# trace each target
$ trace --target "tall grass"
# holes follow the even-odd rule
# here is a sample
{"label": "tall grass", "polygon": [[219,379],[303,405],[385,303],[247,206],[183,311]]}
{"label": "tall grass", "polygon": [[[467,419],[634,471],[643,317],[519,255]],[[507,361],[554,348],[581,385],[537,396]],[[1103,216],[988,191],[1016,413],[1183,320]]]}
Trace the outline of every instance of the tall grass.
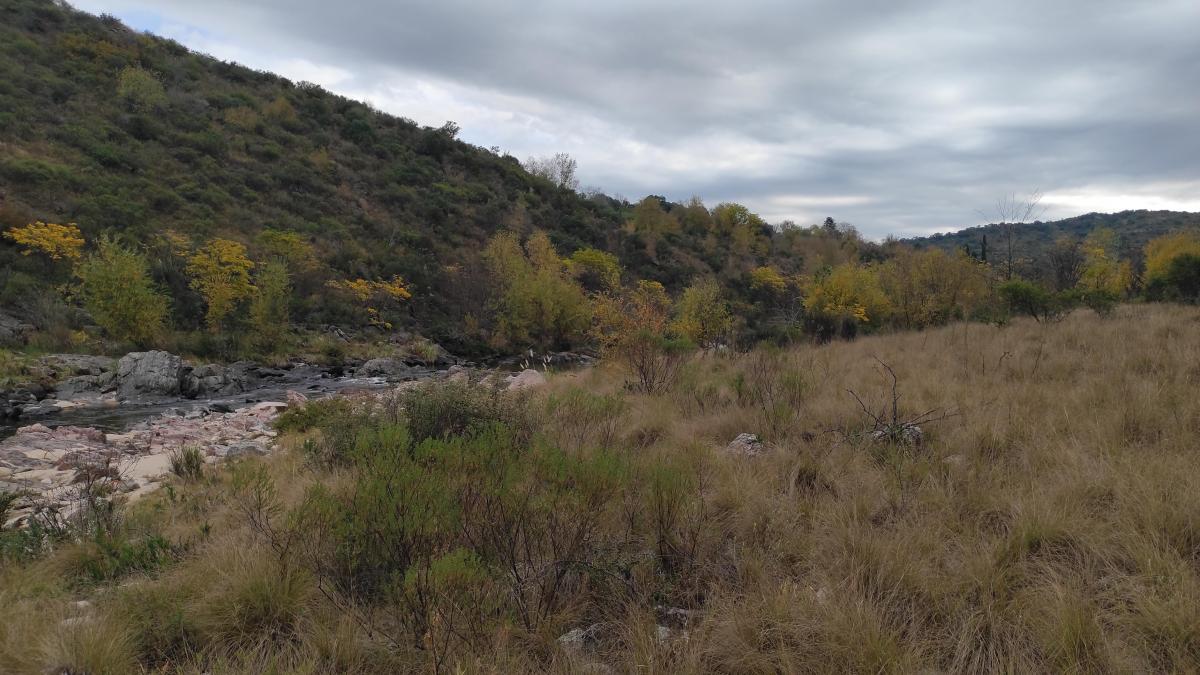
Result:
{"label": "tall grass", "polygon": [[[184,552],[155,567],[133,567],[118,581],[81,586],[58,574],[79,553],[64,545],[40,560],[7,562],[0,593],[11,619],[0,630],[0,667],[23,673],[51,667],[134,667],[191,672],[589,672],[732,673],[871,672],[1195,672],[1200,660],[1200,473],[1193,458],[1200,425],[1200,310],[1165,306],[1122,306],[1109,318],[1078,312],[1055,324],[1019,320],[1001,328],[974,324],[731,357],[706,356],[685,364],[672,391],[652,395],[625,390],[626,375],[611,365],[557,377],[529,399],[453,386],[417,390],[379,407],[326,407],[294,415],[283,453],[211,471],[205,481],[185,481],[135,509]],[[877,434],[850,390],[871,410],[894,403],[902,420],[936,409],[918,444]],[[79,592],[91,596],[106,641],[52,630]],[[726,455],[725,445],[743,431],[767,440],[767,452],[754,457]],[[577,650],[557,641],[573,627],[595,637]]]}

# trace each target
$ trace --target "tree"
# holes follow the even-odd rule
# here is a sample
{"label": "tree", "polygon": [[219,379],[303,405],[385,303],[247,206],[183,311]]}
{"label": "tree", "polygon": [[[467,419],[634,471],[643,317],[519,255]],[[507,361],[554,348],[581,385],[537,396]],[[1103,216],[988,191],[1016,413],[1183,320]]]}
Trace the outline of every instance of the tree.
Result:
{"label": "tree", "polygon": [[1179,258],[1200,257],[1200,234],[1192,232],[1180,232],[1158,237],[1147,243],[1144,249],[1146,267],[1143,278],[1148,297],[1155,299],[1167,299],[1177,295],[1180,290],[1175,287],[1175,282],[1184,279],[1186,275],[1182,276],[1188,265],[1186,261],[1175,268],[1175,261]]}
{"label": "tree", "polygon": [[1109,314],[1120,298],[1124,296],[1132,281],[1132,270],[1129,261],[1119,261],[1116,256],[1116,233],[1109,228],[1100,228],[1090,233],[1082,245],[1084,264],[1077,287],[1085,304],[1102,314]]}
{"label": "tree", "polygon": [[255,281],[255,286],[249,309],[250,328],[254,341],[259,349],[269,353],[283,352],[290,325],[290,311],[291,287],[287,263],[281,259],[274,259],[264,264],[259,265]]}
{"label": "tree", "polygon": [[639,237],[644,244],[647,254],[652,260],[657,258],[657,244],[665,235],[679,231],[679,224],[675,217],[664,209],[664,204],[661,197],[654,195],[650,195],[641,200],[634,208],[630,218],[625,225],[626,231]]}
{"label": "tree", "polygon": [[391,280],[368,280],[360,278],[352,280],[332,280],[327,282],[327,286],[347,293],[359,305],[363,307],[370,325],[389,331],[394,325],[384,318],[379,306],[394,306],[412,298],[411,290],[401,277],[393,276]]}
{"label": "tree", "polygon": [[752,289],[764,292],[770,295],[776,295],[781,294],[786,291],[787,285],[787,279],[773,266],[761,266],[754,269],[750,272],[750,285]]}
{"label": "tree", "polygon": [[657,393],[670,387],[694,345],[687,340],[671,335],[671,301],[662,285],[654,281],[640,280],[637,285],[618,294],[599,296],[596,302],[596,333],[602,352],[626,365],[636,377],[633,388],[646,393]]}
{"label": "tree", "polygon": [[63,225],[38,221],[27,225],[10,229],[3,236],[24,247],[22,254],[28,256],[36,252],[44,254],[54,261],[65,259],[73,261],[80,259],[84,240],[78,227],[74,224]]}
{"label": "tree", "polygon": [[553,156],[529,157],[523,167],[531,174],[545,179],[559,187],[573,190],[578,190],[580,182],[576,175],[577,161],[566,153],[557,153]]}
{"label": "tree", "polygon": [[1078,284],[1085,265],[1085,257],[1082,246],[1077,239],[1065,235],[1058,238],[1046,254],[1047,264],[1055,290],[1064,291],[1073,288]]}
{"label": "tree", "polygon": [[674,333],[704,348],[713,347],[728,335],[733,323],[721,286],[715,279],[709,277],[694,282],[686,288],[677,305],[675,320],[672,325]]}
{"label": "tree", "polygon": [[207,306],[206,321],[210,331],[218,333],[224,320],[239,302],[249,296],[253,289],[250,280],[250,273],[255,264],[247,258],[245,248],[241,243],[216,237],[189,257],[186,270],[191,280],[190,284],[204,299]]}
{"label": "tree", "polygon": [[158,107],[166,102],[166,96],[163,86],[153,74],[141,68],[133,66],[126,66],[118,76],[117,93],[132,109],[139,111],[145,111]]}
{"label": "tree", "polygon": [[591,308],[584,290],[571,275],[568,265],[558,255],[547,235],[541,231],[535,231],[522,248],[519,238],[512,232],[501,232],[494,236],[485,249],[484,257],[500,291],[493,305],[497,327],[493,341],[496,347],[570,348],[582,342],[592,319]]}
{"label": "tree", "polygon": [[887,298],[893,322],[906,328],[922,328],[966,317],[983,302],[988,293],[986,268],[962,251],[948,253],[940,249],[917,251],[902,249],[889,260],[878,266],[880,286]]}
{"label": "tree", "polygon": [[[1008,194],[998,199],[994,207],[994,215],[1000,227],[1002,249],[1000,263],[1001,273],[1006,280],[1013,278],[1017,262],[1016,253],[1016,230],[1020,224],[1038,219],[1045,210],[1041,205],[1042,195],[1041,190],[1035,190],[1022,199],[1014,193]],[[983,257],[987,261],[986,241]]]}
{"label": "tree", "polygon": [[880,324],[890,310],[889,301],[880,286],[879,279],[875,269],[853,263],[845,263],[809,279],[806,285],[804,304],[818,337],[828,339],[834,336],[853,337],[861,324]]}
{"label": "tree", "polygon": [[127,248],[106,237],[102,237],[97,243],[97,250],[77,266],[76,274],[80,280],[80,293],[85,307],[95,321],[114,339],[131,342],[140,347],[151,345],[162,333],[169,308],[169,300],[152,282],[146,257],[133,249]]}
{"label": "tree", "polygon": [[621,268],[618,258],[610,253],[591,248],[586,248],[575,251],[570,259],[574,274],[587,290],[595,292],[617,290],[621,284]]}

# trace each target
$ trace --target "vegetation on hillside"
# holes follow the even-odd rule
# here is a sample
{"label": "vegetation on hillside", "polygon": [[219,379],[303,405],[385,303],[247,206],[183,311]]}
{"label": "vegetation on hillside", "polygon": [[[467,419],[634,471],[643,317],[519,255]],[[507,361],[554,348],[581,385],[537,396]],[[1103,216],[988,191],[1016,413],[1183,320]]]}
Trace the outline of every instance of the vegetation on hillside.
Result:
{"label": "vegetation on hillside", "polygon": [[[414,331],[465,355],[602,347],[597,308],[644,282],[659,283],[672,307],[671,334],[702,347],[845,337],[892,327],[921,327],[967,317],[991,320],[1005,316],[999,284],[1025,278],[1066,306],[1083,301],[1096,308],[1141,291],[1155,299],[1193,299],[1193,258],[1180,258],[1168,276],[1160,254],[1141,256],[1149,237],[1194,224],[1189,214],[1129,213],[1017,227],[1019,260],[998,270],[970,234],[876,245],[829,217],[822,225],[769,224],[741,204],[674,203],[652,194],[634,204],[579,192],[575,161],[564,154],[526,161],[458,141],[454,123],[428,129],[319,89],[190,52],[172,41],[130,31],[111,17],[94,17],[47,0],[15,0],[0,7],[0,128],[5,140],[0,181],[0,306],[37,326],[36,347],[103,350],[158,346],[213,358],[261,358],[321,341],[311,337],[331,324],[379,343]],[[1079,276],[1101,270],[1086,237],[1108,224],[1115,235],[1100,248],[1114,267],[1103,279]],[[1029,253],[1024,240],[1063,234],[1046,253]],[[948,250],[945,255],[922,251],[930,242]]]}
{"label": "vegetation on hillside", "polygon": [[[818,346],[696,354],[682,360],[677,386],[631,392],[619,363],[553,378],[544,390],[509,395],[473,385],[437,384],[377,403],[332,398],[285,414],[283,451],[222,468],[179,456],[172,485],[127,509],[100,497],[66,530],[0,532],[0,670],[7,672],[361,672],[595,672],[605,665],[617,672],[1187,672],[1200,662],[1200,573],[1196,565],[1200,484],[1193,457],[1200,412],[1196,308],[1164,305],[1121,306],[1109,319],[1081,310],[1059,322],[968,323]],[[758,455],[732,454],[724,446],[744,431],[766,443]]]}

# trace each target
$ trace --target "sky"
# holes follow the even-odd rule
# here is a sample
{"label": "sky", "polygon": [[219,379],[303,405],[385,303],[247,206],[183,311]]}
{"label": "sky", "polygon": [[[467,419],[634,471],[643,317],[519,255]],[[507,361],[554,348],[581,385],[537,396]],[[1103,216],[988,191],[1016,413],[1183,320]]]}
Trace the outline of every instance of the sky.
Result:
{"label": "sky", "polygon": [[177,40],[195,50],[299,81],[308,81],[428,126],[455,120],[463,140],[522,158],[565,152],[577,159],[582,185],[633,200],[654,193],[681,202],[696,194],[711,206],[723,200],[741,202],[771,222],[815,223],[829,215],[873,238],[949,231],[996,220],[997,200],[1042,192],[1043,219],[1138,208],[1200,211],[1200,0],[741,0],[734,2],[631,0],[548,1],[452,0],[74,0],[80,10],[115,15],[133,27]]}

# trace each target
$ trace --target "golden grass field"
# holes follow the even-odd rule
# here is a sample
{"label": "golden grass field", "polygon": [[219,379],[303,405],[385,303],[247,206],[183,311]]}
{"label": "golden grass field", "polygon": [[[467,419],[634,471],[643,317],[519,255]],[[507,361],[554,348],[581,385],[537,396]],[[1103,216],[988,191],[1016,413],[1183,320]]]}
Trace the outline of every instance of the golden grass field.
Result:
{"label": "golden grass field", "polygon": [[[1199,672],[1200,656],[1200,309],[1167,305],[1128,305],[1108,319],[1078,311],[1060,323],[966,324],[782,351],[696,358],[669,394],[651,397],[622,391],[623,374],[609,366],[555,376],[527,405],[545,411],[540,432],[570,450],[610,444],[642,466],[656,463],[689,478],[669,504],[632,493],[604,513],[601,541],[638,529],[628,523],[669,520],[673,567],[635,566],[619,597],[587,583],[532,631],[497,618],[484,639],[457,643],[434,663],[423,650],[386,644],[343,609],[301,566],[281,563],[230,495],[228,471],[210,468],[205,480],[180,483],[130,509],[122,527],[160,533],[184,551],[152,575],[133,575],[111,583],[79,583],[77,570],[90,544],[67,544],[32,562],[6,564],[0,576],[0,672],[233,672],[457,672],[784,673]],[[895,369],[900,417],[934,411],[919,446],[875,442],[852,390],[873,409],[891,402],[891,381],[880,362]],[[306,466],[293,436],[266,462],[283,504],[296,504],[312,483],[337,484],[341,477]],[[546,405],[572,388],[622,397],[621,414],[593,417]],[[656,638],[656,604],[695,610],[695,621],[666,641]],[[606,638],[582,653],[562,649],[556,639],[570,629],[595,623],[607,625]],[[759,457],[731,456],[724,446],[741,432],[758,433],[768,448]],[[626,545],[654,557],[655,541],[646,536]]]}

